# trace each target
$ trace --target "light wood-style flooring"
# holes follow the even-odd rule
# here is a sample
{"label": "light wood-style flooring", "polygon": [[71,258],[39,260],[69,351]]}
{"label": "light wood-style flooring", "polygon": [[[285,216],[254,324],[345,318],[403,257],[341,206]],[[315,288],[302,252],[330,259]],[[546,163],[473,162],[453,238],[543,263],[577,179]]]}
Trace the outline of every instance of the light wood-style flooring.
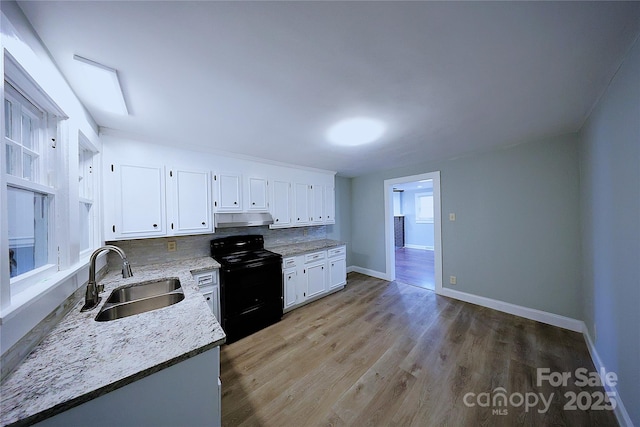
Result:
{"label": "light wood-style flooring", "polygon": [[[347,426],[351,425],[390,426],[600,426],[617,425],[612,411],[564,410],[566,392],[599,391],[591,388],[580,389],[571,381],[566,387],[536,386],[536,368],[549,368],[554,372],[573,372],[581,366],[594,371],[583,337],[576,333],[440,296],[430,291],[396,282],[389,282],[350,272],[346,289],[286,314],[281,322],[232,344],[223,346],[221,351],[222,421],[224,426]],[[509,397],[514,393],[543,393],[546,399],[554,393],[549,409],[540,414],[545,406],[541,403],[525,412],[524,406],[484,407],[478,405],[477,394],[498,392],[501,386]],[[507,409],[507,415],[493,414],[491,409]]]}
{"label": "light wood-style flooring", "polygon": [[401,247],[395,248],[396,276],[396,281],[433,290],[435,289],[434,251]]}

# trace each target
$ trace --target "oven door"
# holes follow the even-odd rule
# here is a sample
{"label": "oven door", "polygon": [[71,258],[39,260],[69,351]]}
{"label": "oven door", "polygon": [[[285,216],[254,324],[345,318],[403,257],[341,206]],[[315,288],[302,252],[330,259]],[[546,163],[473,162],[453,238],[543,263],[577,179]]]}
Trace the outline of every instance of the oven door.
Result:
{"label": "oven door", "polygon": [[273,262],[264,263],[260,262],[247,265],[242,268],[221,268],[221,290],[223,327],[227,335],[227,342],[232,342],[278,321],[282,318],[282,283],[281,264],[278,259]]}

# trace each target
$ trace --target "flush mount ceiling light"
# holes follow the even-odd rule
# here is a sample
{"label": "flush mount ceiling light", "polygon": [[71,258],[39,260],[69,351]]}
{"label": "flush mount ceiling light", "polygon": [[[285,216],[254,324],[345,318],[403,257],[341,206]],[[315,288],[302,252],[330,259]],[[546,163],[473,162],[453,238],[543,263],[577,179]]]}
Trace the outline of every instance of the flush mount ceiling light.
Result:
{"label": "flush mount ceiling light", "polygon": [[128,115],[128,112],[116,70],[96,62],[74,54],[74,60],[78,61],[82,67],[81,82],[79,83],[82,87],[81,90],[86,101],[101,110],[117,114]]}
{"label": "flush mount ceiling light", "polygon": [[337,123],[331,127],[327,133],[327,138],[334,144],[346,146],[356,146],[370,143],[380,138],[383,134],[385,130],[385,126],[383,122],[374,119],[363,117],[356,117],[358,118],[347,119]]}

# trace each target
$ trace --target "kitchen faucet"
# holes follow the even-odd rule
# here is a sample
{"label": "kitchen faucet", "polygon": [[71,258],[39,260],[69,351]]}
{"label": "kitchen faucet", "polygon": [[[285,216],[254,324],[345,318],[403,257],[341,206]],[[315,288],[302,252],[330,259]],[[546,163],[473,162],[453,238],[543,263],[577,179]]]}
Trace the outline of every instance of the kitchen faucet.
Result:
{"label": "kitchen faucet", "polygon": [[87,285],[85,297],[85,304],[80,310],[84,312],[95,308],[99,303],[101,299],[98,295],[104,288],[104,285],[97,286],[95,276],[95,266],[97,257],[101,252],[111,250],[119,254],[123,262],[122,267],[122,274],[123,278],[127,278],[133,276],[133,274],[129,263],[123,250],[113,245],[106,245],[95,250],[90,257],[89,278]]}

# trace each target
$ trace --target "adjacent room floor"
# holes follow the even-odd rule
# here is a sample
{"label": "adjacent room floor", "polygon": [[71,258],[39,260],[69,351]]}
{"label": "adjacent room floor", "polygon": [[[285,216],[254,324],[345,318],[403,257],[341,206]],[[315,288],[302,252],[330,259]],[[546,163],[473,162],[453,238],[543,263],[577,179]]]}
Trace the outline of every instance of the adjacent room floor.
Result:
{"label": "adjacent room floor", "polygon": [[435,290],[434,256],[434,250],[415,249],[403,247],[396,247],[395,251],[396,271],[396,280],[403,283],[421,287],[426,289]]}
{"label": "adjacent room floor", "polygon": [[[617,425],[613,412],[604,410],[568,410],[566,393],[601,392],[592,388],[580,388],[570,381],[566,386],[552,387],[545,381],[537,386],[537,368],[549,368],[551,372],[573,372],[581,366],[593,373],[594,367],[581,334],[440,296],[421,288],[350,273],[346,289],[286,314],[281,322],[232,344],[223,346],[221,351],[222,421],[225,426],[393,425],[406,426],[470,426]],[[537,403],[526,408],[520,396],[533,402],[533,394],[544,397],[550,404]],[[504,407],[493,397],[503,394],[509,399]]]}

